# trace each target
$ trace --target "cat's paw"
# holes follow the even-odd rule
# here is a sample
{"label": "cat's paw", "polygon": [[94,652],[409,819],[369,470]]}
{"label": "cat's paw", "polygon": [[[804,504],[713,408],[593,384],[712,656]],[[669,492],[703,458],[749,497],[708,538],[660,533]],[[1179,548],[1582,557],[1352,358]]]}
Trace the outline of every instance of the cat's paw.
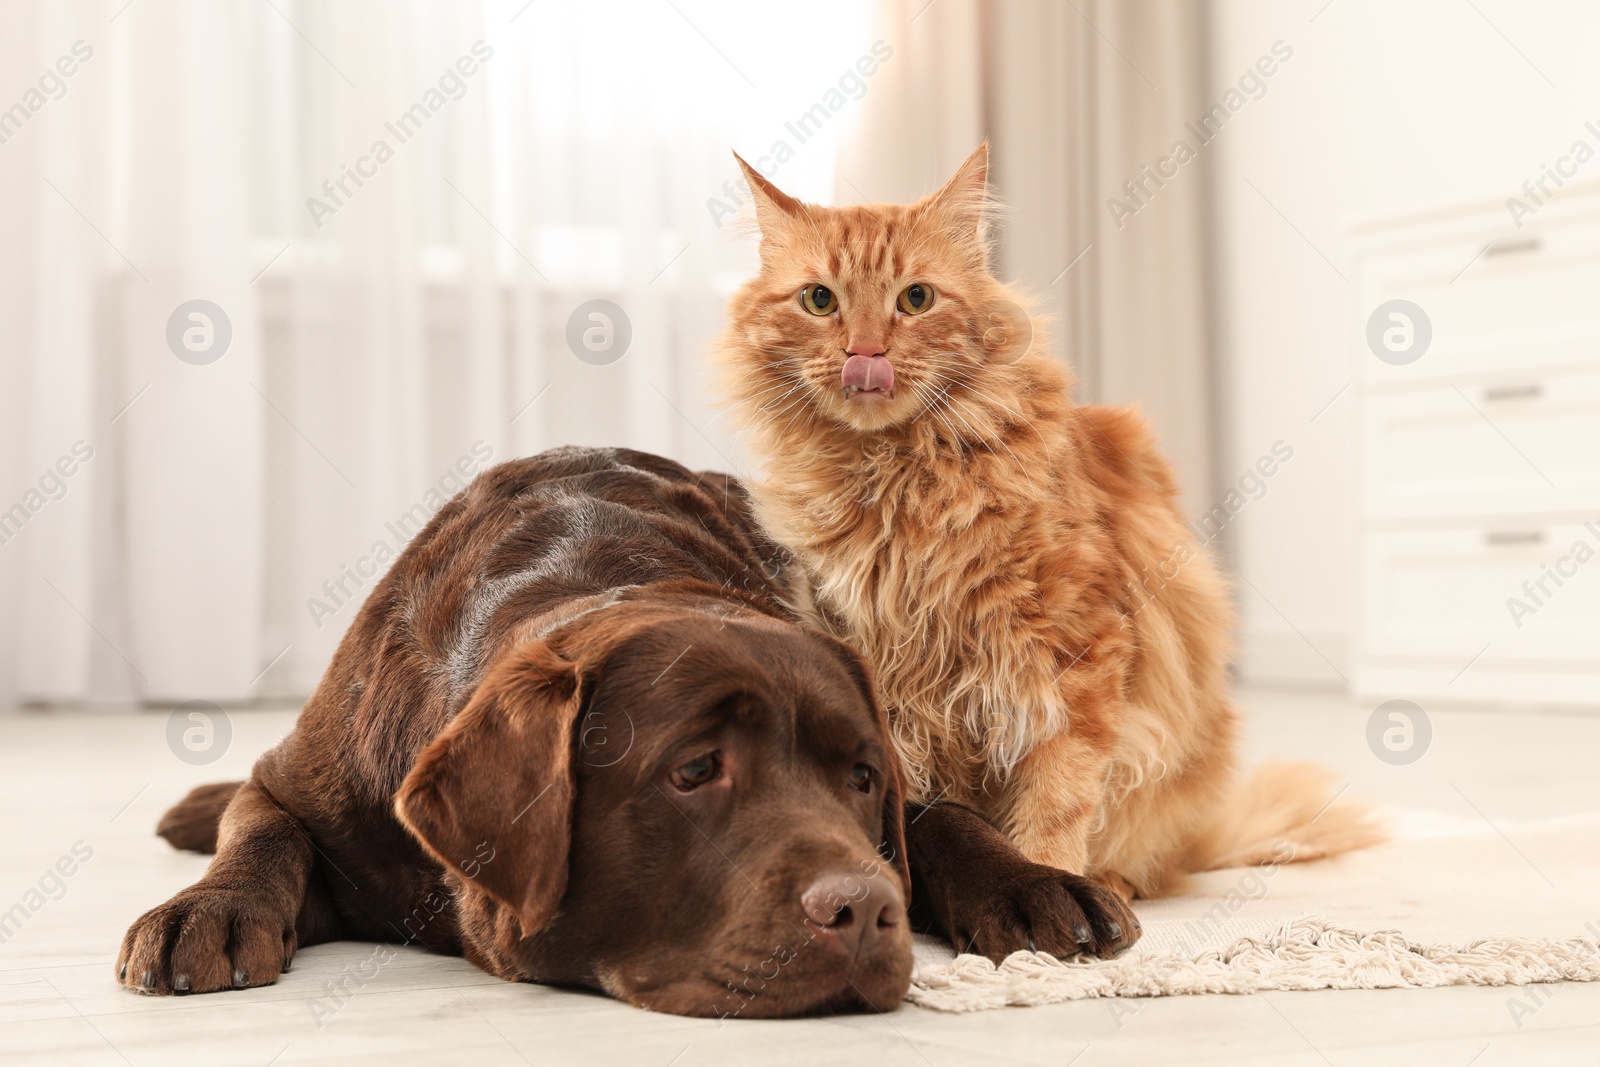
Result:
{"label": "cat's paw", "polygon": [[160,995],[197,993],[270,984],[289,968],[297,943],[292,918],[286,921],[249,896],[200,885],[183,891],[171,900],[140,917],[127,931],[118,956],[116,977],[122,985],[137,992]]}
{"label": "cat's paw", "polygon": [[998,963],[1015,950],[1037,950],[1063,959],[1083,954],[1106,958],[1117,955],[1137,941],[1143,929],[1123,897],[1099,881],[1040,864],[1024,863],[990,878],[972,881],[958,898],[950,901],[949,928],[957,951],[977,953]]}

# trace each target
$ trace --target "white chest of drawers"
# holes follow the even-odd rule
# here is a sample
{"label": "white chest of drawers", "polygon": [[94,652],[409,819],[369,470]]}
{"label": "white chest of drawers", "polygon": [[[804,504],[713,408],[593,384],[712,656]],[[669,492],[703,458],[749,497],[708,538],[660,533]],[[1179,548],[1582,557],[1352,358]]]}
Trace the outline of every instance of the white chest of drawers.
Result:
{"label": "white chest of drawers", "polygon": [[1600,186],[1567,186],[1516,227],[1503,201],[1364,224],[1354,231],[1353,426],[1354,549],[1353,690],[1363,697],[1499,703],[1600,705]]}

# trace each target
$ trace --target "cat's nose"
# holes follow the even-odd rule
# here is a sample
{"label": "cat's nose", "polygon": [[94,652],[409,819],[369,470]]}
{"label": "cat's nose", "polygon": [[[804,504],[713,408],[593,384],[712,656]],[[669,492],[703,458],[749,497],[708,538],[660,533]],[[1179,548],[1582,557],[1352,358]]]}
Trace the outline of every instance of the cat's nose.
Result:
{"label": "cat's nose", "polygon": [[846,348],[847,355],[852,356],[874,357],[884,355],[886,351],[886,346],[883,341],[851,338]]}

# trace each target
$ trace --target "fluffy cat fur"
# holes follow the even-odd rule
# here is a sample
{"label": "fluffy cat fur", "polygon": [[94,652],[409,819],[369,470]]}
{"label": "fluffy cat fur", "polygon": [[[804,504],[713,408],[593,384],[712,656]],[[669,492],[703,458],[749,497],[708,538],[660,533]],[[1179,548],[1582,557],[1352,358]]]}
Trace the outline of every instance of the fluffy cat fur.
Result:
{"label": "fluffy cat fur", "polygon": [[[1326,773],[1305,765],[1275,766],[1242,783],[1234,774],[1235,717],[1225,675],[1233,621],[1224,580],[1180,519],[1173,478],[1144,419],[1133,409],[1073,405],[1068,368],[1048,353],[1042,325],[990,271],[986,144],[939,191],[915,204],[827,208],[797,202],[739,160],[754,194],[761,270],[733,296],[730,326],[715,348],[729,398],[765,467],[754,489],[763,520],[799,557],[811,577],[811,619],[859,648],[873,664],[915,798],[957,800],[984,813],[1034,861],[1103,878],[1127,894],[1151,896],[1173,889],[1187,871],[1333,854],[1380,837],[1360,805],[1337,804]],[[853,353],[868,361],[877,351],[892,364],[892,390],[843,389],[840,372]],[[932,306],[909,315],[896,299],[913,282],[933,287]],[[836,295],[832,313],[816,315],[802,304],[804,289],[819,283]]]}

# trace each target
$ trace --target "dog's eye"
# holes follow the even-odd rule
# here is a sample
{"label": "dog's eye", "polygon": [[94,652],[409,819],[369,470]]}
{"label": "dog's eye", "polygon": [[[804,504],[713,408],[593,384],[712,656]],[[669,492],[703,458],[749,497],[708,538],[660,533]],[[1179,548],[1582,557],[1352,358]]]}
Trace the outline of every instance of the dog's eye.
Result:
{"label": "dog's eye", "polygon": [[720,775],[721,765],[720,753],[713,751],[704,754],[674,770],[671,775],[671,782],[678,790],[687,792],[716,779]]}
{"label": "dog's eye", "polygon": [[850,786],[868,794],[871,790],[874,775],[871,767],[863,763],[858,763],[852,769],[850,777]]}

